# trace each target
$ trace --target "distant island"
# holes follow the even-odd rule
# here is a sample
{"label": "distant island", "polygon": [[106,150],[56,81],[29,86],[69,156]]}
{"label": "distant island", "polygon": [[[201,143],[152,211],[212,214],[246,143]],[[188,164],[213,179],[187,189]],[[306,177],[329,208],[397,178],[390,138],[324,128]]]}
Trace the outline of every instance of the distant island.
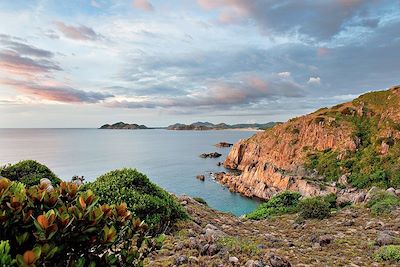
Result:
{"label": "distant island", "polygon": [[169,130],[214,130],[235,129],[253,129],[262,130],[270,128],[276,125],[281,123],[277,122],[270,122],[262,124],[255,123],[251,124],[235,124],[231,125],[224,123],[215,124],[208,122],[194,122],[196,123],[188,124],[182,124],[178,123],[171,125],[166,128]]}
{"label": "distant island", "polygon": [[102,125],[99,129],[128,129],[132,130],[141,129],[151,129],[144,125],[132,124],[128,124],[123,122],[119,122],[111,125],[109,124]]}

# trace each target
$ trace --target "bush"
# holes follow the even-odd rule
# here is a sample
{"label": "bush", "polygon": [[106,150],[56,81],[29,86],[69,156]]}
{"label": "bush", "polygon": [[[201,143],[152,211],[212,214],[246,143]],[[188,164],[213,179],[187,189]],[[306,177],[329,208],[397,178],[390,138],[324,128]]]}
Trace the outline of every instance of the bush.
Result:
{"label": "bush", "polygon": [[0,175],[13,181],[18,181],[23,183],[28,186],[35,185],[39,184],[41,178],[45,178],[49,179],[53,184],[59,184],[61,181],[49,168],[33,160],[25,160],[17,163],[13,165],[7,165],[0,168]]}
{"label": "bush", "polygon": [[125,202],[134,215],[145,221],[154,231],[158,232],[165,229],[169,224],[174,222],[179,219],[187,218],[187,215],[179,203],[167,192],[156,185],[150,182],[147,176],[133,169],[124,169],[112,171],[97,178],[94,182],[86,184],[85,188],[91,189],[99,198],[101,203],[118,204],[116,203]]}
{"label": "bush", "polygon": [[400,245],[388,245],[380,248],[373,256],[374,260],[379,261],[385,261],[400,262]]}
{"label": "bush", "polygon": [[368,201],[367,206],[371,209],[371,213],[374,215],[378,215],[387,214],[389,213],[397,207],[400,206],[400,198],[391,194],[381,191],[372,196],[372,198]]}
{"label": "bush", "polygon": [[208,206],[207,202],[202,198],[200,197],[193,197],[194,200],[204,205]]}
{"label": "bush", "polygon": [[306,198],[300,201],[299,206],[299,216],[305,219],[322,219],[328,217],[330,214],[330,204],[327,202],[321,197],[309,197],[311,198]]}
{"label": "bush", "polygon": [[254,211],[246,215],[246,218],[258,220],[273,216],[289,213],[296,212],[297,205],[301,196],[298,192],[285,191],[272,197],[271,199],[264,203],[259,205]]}
{"label": "bush", "polygon": [[9,240],[9,245],[2,242],[0,246],[0,260],[9,262],[8,254],[15,260],[19,266],[86,266],[98,263],[108,266],[140,266],[145,256],[159,246],[159,240],[147,238],[147,227],[138,219],[133,218],[125,203],[115,205],[97,204],[98,200],[91,190],[78,192],[77,184],[63,182],[54,188],[45,183],[35,186],[27,187],[19,182],[13,182],[3,177],[0,181],[0,240]]}
{"label": "bush", "polygon": [[336,208],[337,206],[336,204],[337,198],[336,194],[332,193],[329,194],[324,196],[323,195],[323,200],[327,203],[329,204],[329,208],[332,209]]}

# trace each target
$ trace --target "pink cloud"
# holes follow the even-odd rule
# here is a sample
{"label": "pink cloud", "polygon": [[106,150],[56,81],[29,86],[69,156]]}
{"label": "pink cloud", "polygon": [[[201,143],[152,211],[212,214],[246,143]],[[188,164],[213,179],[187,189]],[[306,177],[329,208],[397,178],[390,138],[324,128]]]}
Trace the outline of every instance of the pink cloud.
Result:
{"label": "pink cloud", "polygon": [[97,34],[93,29],[86,26],[80,25],[82,26],[71,26],[59,21],[58,20],[55,24],[58,30],[64,34],[64,36],[71,39],[88,41],[89,40],[96,40],[101,38],[101,35]]}
{"label": "pink cloud", "polygon": [[154,9],[153,5],[147,0],[134,0],[133,3],[132,3],[135,8],[140,9],[147,11],[153,11]]}
{"label": "pink cloud", "polygon": [[32,80],[22,81],[23,80],[0,79],[0,84],[6,85],[12,87],[18,92],[23,94],[32,96],[42,100],[46,100],[59,102],[66,103],[96,103],[111,97],[114,95],[109,94],[105,94],[97,92],[85,91],[73,88],[67,85],[53,81],[38,83]]}

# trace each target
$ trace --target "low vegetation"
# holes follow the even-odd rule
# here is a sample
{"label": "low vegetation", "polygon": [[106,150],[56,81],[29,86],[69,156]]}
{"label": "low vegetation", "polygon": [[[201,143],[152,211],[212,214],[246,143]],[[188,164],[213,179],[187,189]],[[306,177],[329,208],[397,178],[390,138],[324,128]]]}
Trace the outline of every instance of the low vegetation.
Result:
{"label": "low vegetation", "polygon": [[49,179],[53,184],[59,184],[61,181],[48,167],[33,160],[24,160],[12,165],[6,165],[0,168],[0,176],[5,177],[13,181],[18,181],[23,183],[28,186],[35,185],[39,184],[41,178],[45,178]]}
{"label": "low vegetation", "polygon": [[250,219],[259,220],[268,218],[279,215],[291,213],[299,213],[299,217],[302,219],[322,219],[328,217],[333,209],[337,209],[336,200],[337,198],[335,194],[329,194],[325,196],[311,197],[300,199],[301,195],[296,192],[285,191],[276,195],[266,202],[260,205],[252,212],[246,215],[246,218]]}
{"label": "low vegetation", "polygon": [[396,262],[400,263],[400,245],[388,245],[380,248],[373,256],[373,258],[377,261],[383,261]]}
{"label": "low vegetation", "polygon": [[11,266],[15,264],[19,266],[87,266],[103,265],[110,266],[141,266],[143,260],[151,251],[160,247],[162,238],[152,239],[148,236],[147,226],[131,214],[125,203],[121,202],[115,205],[103,204],[98,204],[98,199],[91,190],[79,191],[78,186],[74,183],[61,182],[59,186],[50,186],[50,180],[45,180],[39,185],[27,186],[23,183],[0,178],[0,256],[1,266]]}
{"label": "low vegetation", "polygon": [[287,213],[292,213],[297,211],[297,206],[299,202],[301,195],[296,192],[286,191],[276,195],[266,202],[260,205],[252,212],[246,215],[246,218],[258,220],[263,219],[270,217]]}
{"label": "low vegetation", "polygon": [[85,185],[85,189],[91,189],[99,198],[99,203],[117,204],[122,202],[126,203],[129,210],[133,212],[135,216],[146,222],[155,232],[160,232],[165,229],[171,224],[178,220],[187,218],[187,215],[179,203],[167,192],[156,185],[150,182],[147,176],[133,169],[123,169],[109,172],[99,177],[95,181]]}
{"label": "low vegetation", "polygon": [[208,206],[207,202],[202,198],[200,197],[193,197],[194,200],[204,205],[207,205]]}
{"label": "low vegetation", "polygon": [[384,214],[388,214],[392,212],[395,208],[400,206],[400,198],[396,196],[386,192],[382,191],[383,192],[378,192],[368,201],[367,206],[371,209],[371,213],[376,216]]}
{"label": "low vegetation", "polygon": [[301,218],[308,219],[323,219],[329,217],[331,209],[331,204],[322,197],[309,197],[311,198],[306,198],[301,200],[298,206],[299,210],[299,215]]}

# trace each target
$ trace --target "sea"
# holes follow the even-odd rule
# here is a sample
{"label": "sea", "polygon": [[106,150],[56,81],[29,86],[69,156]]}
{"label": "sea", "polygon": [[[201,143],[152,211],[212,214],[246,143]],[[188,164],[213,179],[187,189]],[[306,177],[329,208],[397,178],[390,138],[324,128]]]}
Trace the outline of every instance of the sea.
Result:
{"label": "sea", "polygon": [[[213,145],[219,142],[226,142],[233,143],[253,135],[256,131],[232,130],[198,131],[173,131],[162,129],[133,130],[77,129],[0,129],[0,165],[12,163],[27,159],[34,159],[47,166],[62,179],[68,181],[75,175],[84,176],[87,181],[93,181],[97,177],[114,169],[127,168],[135,168],[148,176],[150,180],[170,192],[179,195],[185,194],[194,197],[201,197],[213,208],[240,216],[254,210],[259,203],[257,200],[244,197],[239,194],[231,192],[225,187],[213,180],[211,174],[215,172],[227,171],[222,167],[217,166],[218,162],[223,161],[229,152],[230,148],[218,148]],[[217,152],[223,154],[219,159],[205,159],[198,157],[201,153]],[[205,175],[205,182],[196,179],[196,175]]]}

